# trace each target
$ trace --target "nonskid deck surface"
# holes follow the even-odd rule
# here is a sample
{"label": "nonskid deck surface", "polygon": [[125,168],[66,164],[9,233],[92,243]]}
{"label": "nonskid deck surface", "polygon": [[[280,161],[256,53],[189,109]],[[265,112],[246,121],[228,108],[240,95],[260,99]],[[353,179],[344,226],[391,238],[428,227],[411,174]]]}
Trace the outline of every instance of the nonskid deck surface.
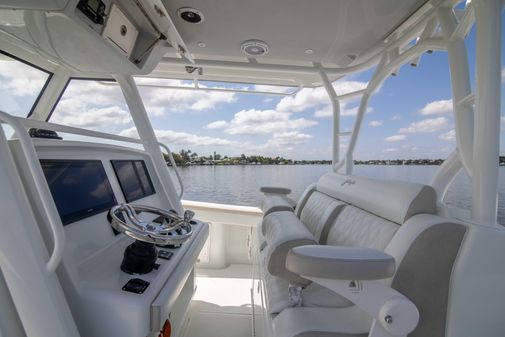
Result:
{"label": "nonskid deck surface", "polygon": [[223,269],[197,269],[196,283],[197,289],[193,299],[191,310],[189,323],[184,335],[186,337],[233,337],[252,336],[252,313],[253,315],[251,296],[252,276],[252,265],[233,264]]}

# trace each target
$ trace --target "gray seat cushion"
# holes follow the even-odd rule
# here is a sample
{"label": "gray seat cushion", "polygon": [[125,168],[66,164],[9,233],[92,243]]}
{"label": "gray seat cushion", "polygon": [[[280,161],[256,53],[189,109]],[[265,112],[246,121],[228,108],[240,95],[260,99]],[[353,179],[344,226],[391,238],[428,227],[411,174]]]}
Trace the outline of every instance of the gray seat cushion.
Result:
{"label": "gray seat cushion", "polygon": [[291,271],[300,275],[339,280],[378,280],[390,277],[395,273],[395,261],[392,256],[380,251],[373,249],[357,247],[342,247],[319,245],[306,246],[296,247],[290,250],[286,259],[286,268]]}
{"label": "gray seat cushion", "polygon": [[274,194],[270,195],[266,195],[263,200],[262,205],[262,209],[264,216],[274,212],[285,211],[294,211],[295,202],[284,195],[277,195]]}
{"label": "gray seat cushion", "polygon": [[273,213],[266,217],[269,221],[269,226],[266,226],[266,231],[265,236],[267,244],[265,249],[267,254],[267,268],[270,274],[280,277],[294,284],[306,285],[310,282],[287,270],[285,266],[286,257],[290,249],[298,246],[305,245],[317,244],[313,235],[295,215],[294,213],[285,211]]}

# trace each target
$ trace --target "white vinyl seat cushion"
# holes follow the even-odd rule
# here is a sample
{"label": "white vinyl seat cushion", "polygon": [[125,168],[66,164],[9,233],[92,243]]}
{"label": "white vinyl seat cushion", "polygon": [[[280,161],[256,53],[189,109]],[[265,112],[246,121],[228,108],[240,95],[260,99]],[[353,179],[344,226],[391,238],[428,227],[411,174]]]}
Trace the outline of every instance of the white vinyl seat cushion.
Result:
{"label": "white vinyl seat cushion", "polygon": [[306,202],[300,213],[300,219],[315,237],[317,241],[325,240],[329,227],[338,215],[341,210],[346,204],[327,195],[318,191],[314,191],[309,197]]}
{"label": "white vinyl seat cushion", "polygon": [[349,205],[344,207],[335,221],[330,227],[325,244],[335,246],[348,246],[373,248],[383,251],[386,247],[400,226],[397,224],[369,213],[354,206]]}
{"label": "white vinyl seat cushion", "polygon": [[312,234],[296,216],[293,212],[286,211],[273,213],[266,217],[270,220],[270,226],[267,226],[265,236],[267,244],[265,248],[267,256],[267,266],[268,272],[274,276],[280,277],[294,284],[306,285],[310,282],[287,270],[285,266],[286,257],[290,249],[299,246],[317,244],[316,240]]}

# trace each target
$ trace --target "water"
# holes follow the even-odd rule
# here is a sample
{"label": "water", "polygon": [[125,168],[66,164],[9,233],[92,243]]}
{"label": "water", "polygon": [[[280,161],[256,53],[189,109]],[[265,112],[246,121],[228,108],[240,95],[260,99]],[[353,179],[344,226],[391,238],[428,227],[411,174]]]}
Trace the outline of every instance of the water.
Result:
{"label": "water", "polygon": [[[199,166],[181,167],[180,171],[185,187],[184,199],[189,200],[251,206],[261,206],[262,195],[259,191],[259,187],[271,185],[288,187],[292,189],[292,198],[296,200],[308,185],[316,181],[325,173],[330,172],[332,166],[328,165],[246,165],[242,166]],[[355,169],[355,174],[380,179],[393,179],[428,184],[439,166],[391,166],[357,165]],[[471,205],[471,185],[467,175],[461,174],[456,179],[446,197],[446,202],[451,205],[469,209]],[[498,222],[505,225],[505,167],[500,167],[499,182],[499,195]]]}

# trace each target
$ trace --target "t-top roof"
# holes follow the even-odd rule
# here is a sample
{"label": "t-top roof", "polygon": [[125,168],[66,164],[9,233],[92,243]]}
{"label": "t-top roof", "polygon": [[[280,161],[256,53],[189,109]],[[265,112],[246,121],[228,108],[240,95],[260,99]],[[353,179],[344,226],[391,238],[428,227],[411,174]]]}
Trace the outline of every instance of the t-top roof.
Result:
{"label": "t-top roof", "polygon": [[[201,70],[191,71],[184,66],[191,65],[185,60],[178,58],[176,52],[167,54],[152,75],[188,79],[197,77],[202,80],[233,81],[268,84],[315,86],[321,85],[318,73],[282,70],[262,66],[266,64],[309,67],[320,64],[324,67],[344,67],[359,64],[381,51],[385,44],[384,40],[424,4],[427,0],[312,0],[253,0],[249,1],[221,0],[210,1],[204,0],[162,0],[163,4],[198,66],[202,66]],[[266,54],[256,57],[246,55],[241,48],[245,41],[258,40],[267,44],[259,46],[269,50]],[[194,12],[202,18],[198,24],[186,21],[189,12]],[[335,80],[340,75],[334,74],[329,77]]]}

